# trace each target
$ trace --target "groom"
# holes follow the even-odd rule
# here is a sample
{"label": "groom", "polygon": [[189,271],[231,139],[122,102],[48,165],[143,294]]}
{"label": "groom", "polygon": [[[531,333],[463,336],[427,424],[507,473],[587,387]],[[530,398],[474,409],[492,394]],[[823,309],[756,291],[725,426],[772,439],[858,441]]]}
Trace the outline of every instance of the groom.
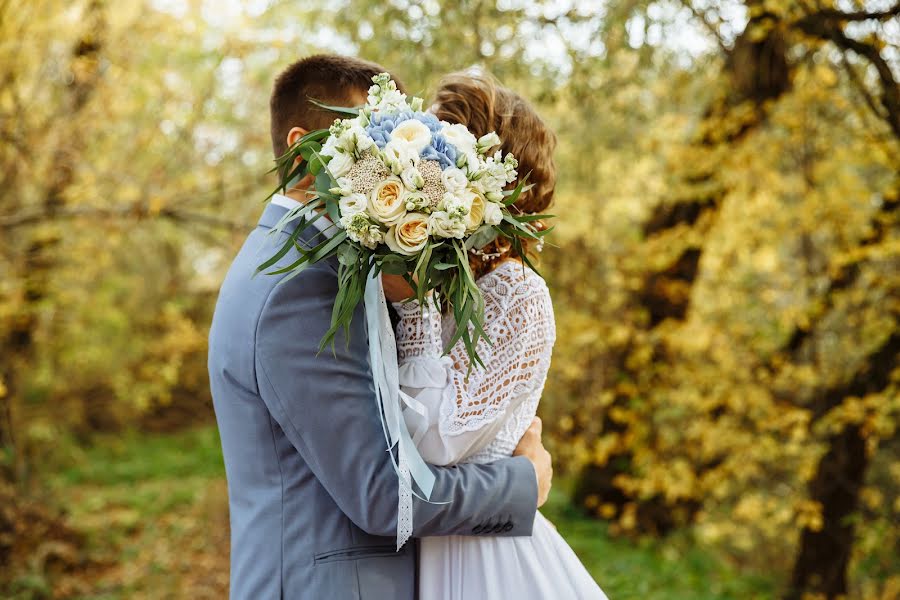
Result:
{"label": "groom", "polygon": [[[209,373],[227,473],[231,520],[231,598],[236,600],[299,599],[413,599],[416,595],[416,548],[412,542],[395,552],[399,483],[387,451],[374,399],[362,305],[354,315],[349,341],[338,339],[334,347],[318,354],[318,344],[329,326],[337,285],[336,262],[321,262],[280,286],[276,276],[253,276],[256,267],[293,232],[290,227],[273,240],[268,232],[295,201],[303,202],[309,181],[303,181],[268,206],[234,261],[220,290],[209,339]],[[465,535],[530,536],[537,507],[546,500],[551,478],[550,458],[540,443],[540,422],[535,423],[520,443],[515,457],[487,465],[466,464],[447,468],[431,467],[436,479],[432,499],[450,503],[431,504],[414,500],[414,536]],[[352,106],[364,104],[371,77],[386,69],[355,58],[325,55],[307,58],[289,67],[277,80],[270,100],[272,141],[277,156],[308,130],[327,127],[336,116],[308,102],[312,98],[331,105]],[[299,236],[307,246],[315,234],[310,228]]]}

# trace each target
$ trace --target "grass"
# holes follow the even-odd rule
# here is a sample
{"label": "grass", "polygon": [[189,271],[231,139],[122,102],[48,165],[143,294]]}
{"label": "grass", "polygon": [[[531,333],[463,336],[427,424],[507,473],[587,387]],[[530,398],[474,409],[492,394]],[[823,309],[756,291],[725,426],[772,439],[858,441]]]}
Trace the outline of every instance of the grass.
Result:
{"label": "grass", "polygon": [[[48,477],[55,496],[69,514],[69,521],[89,539],[88,553],[106,568],[83,581],[68,581],[69,597],[96,600],[175,598],[222,598],[227,588],[228,550],[227,497],[218,437],[214,426],[174,434],[129,436],[100,439],[93,447],[77,451],[67,465]],[[608,536],[603,523],[583,517],[567,503],[564,493],[556,491],[543,511],[564,536],[611,599],[717,600],[774,598],[774,581],[735,572],[714,556],[683,544],[656,542],[637,543]],[[31,590],[40,583],[29,580]]]}
{"label": "grass", "polygon": [[683,600],[743,600],[775,598],[775,584],[774,580],[739,573],[712,555],[697,549],[684,549],[684,542],[677,544],[652,541],[637,543],[608,536],[603,523],[583,516],[569,503],[565,494],[556,491],[542,510],[543,514],[555,524],[560,532],[607,594],[613,600],[638,599]]}

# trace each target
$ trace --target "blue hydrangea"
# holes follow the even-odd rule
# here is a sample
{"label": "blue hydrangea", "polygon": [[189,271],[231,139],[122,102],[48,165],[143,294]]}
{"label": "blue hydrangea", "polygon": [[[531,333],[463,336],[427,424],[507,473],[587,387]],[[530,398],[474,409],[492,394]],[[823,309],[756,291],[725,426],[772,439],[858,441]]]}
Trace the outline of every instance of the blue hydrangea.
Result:
{"label": "blue hydrangea", "polygon": [[450,167],[455,166],[458,155],[456,147],[449,143],[444,136],[437,134],[433,134],[431,143],[421,153],[424,160],[434,160],[440,163],[442,170]]}
{"label": "blue hydrangea", "polygon": [[422,151],[422,159],[439,161],[442,169],[454,166],[457,158],[457,149],[438,133],[442,130],[442,123],[433,115],[426,113],[418,113],[411,111],[391,114],[377,113],[373,114],[366,130],[379,149],[383,149],[390,140],[392,131],[401,123],[414,118],[426,125],[432,133],[432,143]]}

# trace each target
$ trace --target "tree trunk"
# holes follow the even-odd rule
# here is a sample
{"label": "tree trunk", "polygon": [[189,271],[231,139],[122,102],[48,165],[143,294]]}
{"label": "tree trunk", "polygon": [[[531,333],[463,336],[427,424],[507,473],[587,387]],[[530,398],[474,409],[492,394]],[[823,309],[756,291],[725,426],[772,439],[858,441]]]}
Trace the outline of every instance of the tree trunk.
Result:
{"label": "tree trunk", "polygon": [[[801,600],[806,594],[820,594],[831,600],[847,594],[847,571],[854,541],[854,526],[851,518],[856,510],[869,461],[865,446],[865,438],[858,424],[849,425],[828,440],[828,450],[820,461],[817,472],[809,487],[811,500],[822,505],[822,528],[817,531],[805,529],[802,535],[798,555],[794,565],[790,588],[785,596],[786,600]],[[890,384],[890,378],[900,356],[900,333],[895,332],[869,359],[866,364],[847,385],[827,390],[814,409],[814,418],[819,418],[850,396],[860,397],[881,391]]]}
{"label": "tree trunk", "polygon": [[803,531],[799,553],[794,566],[790,589],[785,600],[800,600],[807,594],[820,594],[829,599],[837,598],[847,593],[847,571],[854,540],[854,525],[850,518],[856,509],[868,462],[865,450],[865,443],[858,426],[847,427],[839,434],[831,437],[828,442],[829,450],[821,460],[816,476],[810,485],[810,499],[822,504],[822,528],[816,532],[808,528]]}

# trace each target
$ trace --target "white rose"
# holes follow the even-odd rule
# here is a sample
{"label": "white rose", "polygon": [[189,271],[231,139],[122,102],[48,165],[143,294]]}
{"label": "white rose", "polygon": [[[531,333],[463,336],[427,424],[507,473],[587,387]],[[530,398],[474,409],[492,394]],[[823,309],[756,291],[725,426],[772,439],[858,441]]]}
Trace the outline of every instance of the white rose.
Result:
{"label": "white rose", "polygon": [[466,188],[468,184],[468,180],[466,174],[460,169],[449,167],[443,171],[441,176],[443,185],[448,192],[457,192]]}
{"label": "white rose", "polygon": [[410,119],[401,123],[394,128],[391,134],[391,140],[403,140],[416,150],[416,152],[421,152],[431,141],[431,131],[425,124],[415,119]]}
{"label": "white rose", "polygon": [[370,215],[386,225],[392,225],[398,222],[406,213],[404,198],[404,187],[400,177],[390,176],[376,185],[368,197],[368,210]]}
{"label": "white rose", "polygon": [[444,211],[434,211],[429,218],[429,224],[432,234],[438,237],[445,238],[461,238],[465,237],[466,225],[465,221],[459,218],[454,218]]}
{"label": "white rose", "polygon": [[406,214],[396,225],[390,228],[385,236],[385,242],[392,251],[405,255],[412,255],[423,249],[428,241],[429,229],[427,215],[415,212]]}
{"label": "white rose", "polygon": [[489,225],[498,225],[502,222],[503,216],[501,206],[494,202],[486,202],[484,209],[484,222]]}
{"label": "white rose", "polygon": [[339,206],[342,217],[348,215],[352,215],[366,210],[368,201],[365,195],[358,193],[356,193],[351,195],[342,197],[339,202]]}
{"label": "white rose", "polygon": [[343,152],[338,152],[329,162],[327,166],[329,172],[335,179],[343,177],[348,174],[350,170],[355,163],[355,161],[351,155]]}
{"label": "white rose", "polygon": [[487,204],[481,194],[471,193],[471,205],[466,220],[466,231],[470,233],[476,230],[482,223],[484,219],[485,209]]}
{"label": "white rose", "polygon": [[419,153],[413,147],[402,140],[398,139],[389,141],[383,150],[384,161],[391,169],[395,174],[399,174],[411,166],[415,166],[418,162],[419,158]]}
{"label": "white rose", "polygon": [[477,141],[474,135],[470,133],[466,127],[460,124],[454,124],[452,125],[445,125],[441,131],[442,135],[455,147],[462,153],[467,154],[474,154]]}
{"label": "white rose", "polygon": [[405,186],[411,190],[421,189],[424,185],[424,179],[419,171],[415,167],[411,166],[405,169],[404,169],[400,176]]}

